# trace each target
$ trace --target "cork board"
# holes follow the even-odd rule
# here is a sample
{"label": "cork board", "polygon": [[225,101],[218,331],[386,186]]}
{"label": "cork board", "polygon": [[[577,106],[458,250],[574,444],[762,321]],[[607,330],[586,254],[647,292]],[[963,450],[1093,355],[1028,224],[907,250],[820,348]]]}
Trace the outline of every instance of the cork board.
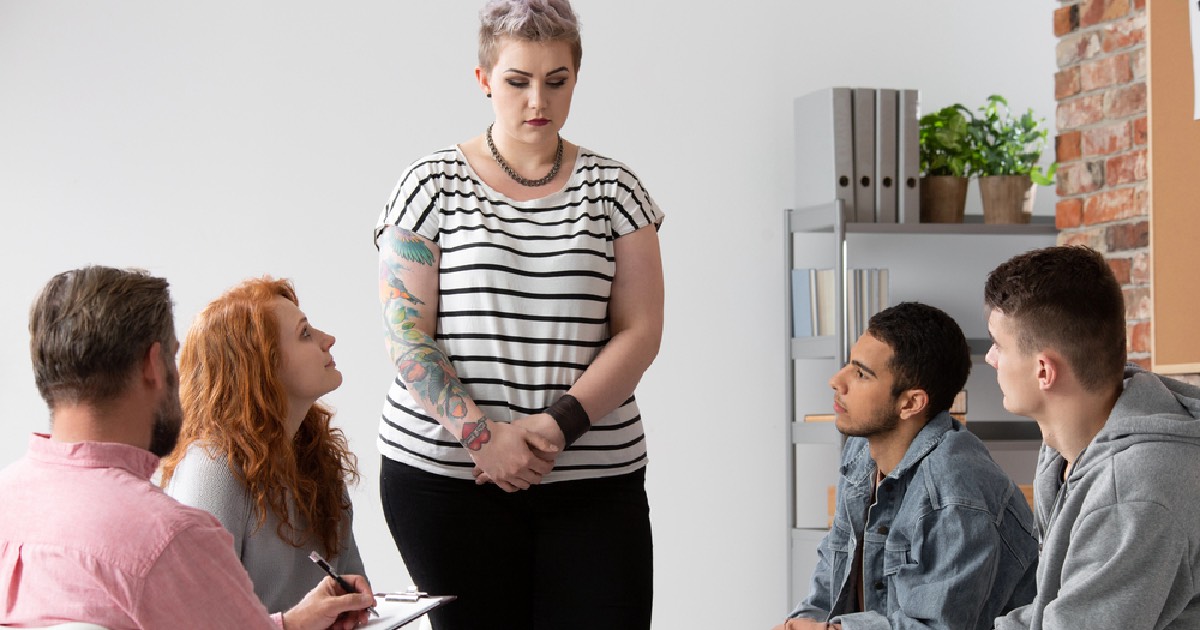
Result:
{"label": "cork board", "polygon": [[1152,346],[1152,367],[1157,373],[1200,373],[1200,251],[1200,143],[1200,121],[1193,119],[1193,72],[1188,13],[1188,0],[1151,0],[1147,3],[1148,23],[1148,172],[1151,210],[1150,237],[1153,303]]}

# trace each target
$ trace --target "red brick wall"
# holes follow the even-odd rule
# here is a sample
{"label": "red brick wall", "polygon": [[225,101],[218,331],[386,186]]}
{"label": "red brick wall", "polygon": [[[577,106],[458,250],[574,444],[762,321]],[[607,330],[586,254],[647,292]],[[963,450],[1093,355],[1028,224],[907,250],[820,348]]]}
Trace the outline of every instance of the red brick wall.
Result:
{"label": "red brick wall", "polygon": [[1151,319],[1148,224],[1147,153],[1146,13],[1145,0],[1063,0],[1054,14],[1054,31],[1059,40],[1056,53],[1059,70],[1055,78],[1057,135],[1055,145],[1058,169],[1056,221],[1060,244],[1084,244],[1104,253],[1125,291],[1130,360],[1149,368]]}

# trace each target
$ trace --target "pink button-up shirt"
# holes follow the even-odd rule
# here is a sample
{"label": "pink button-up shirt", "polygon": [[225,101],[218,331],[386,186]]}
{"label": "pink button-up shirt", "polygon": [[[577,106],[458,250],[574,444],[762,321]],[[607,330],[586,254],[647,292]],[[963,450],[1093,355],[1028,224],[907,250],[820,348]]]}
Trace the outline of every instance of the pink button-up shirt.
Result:
{"label": "pink button-up shirt", "polygon": [[282,625],[280,614],[271,618],[254,593],[250,579],[233,552],[231,537],[211,514],[178,503],[148,481],[158,465],[158,458],[138,447],[113,443],[61,443],[35,433],[25,456],[0,472],[0,625],[45,625],[73,621],[93,622],[111,629],[222,628],[278,630]]}

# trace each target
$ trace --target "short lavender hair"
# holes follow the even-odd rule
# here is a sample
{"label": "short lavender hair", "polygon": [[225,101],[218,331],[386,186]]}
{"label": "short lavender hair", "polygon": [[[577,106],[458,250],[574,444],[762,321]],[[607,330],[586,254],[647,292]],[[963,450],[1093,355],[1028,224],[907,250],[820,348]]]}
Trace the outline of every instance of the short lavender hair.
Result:
{"label": "short lavender hair", "polygon": [[509,38],[535,42],[547,42],[560,41],[568,43],[571,49],[575,70],[579,69],[582,57],[582,48],[578,20],[568,0],[489,0],[480,12],[479,49],[479,66],[489,73],[494,66],[499,53],[500,39]]}

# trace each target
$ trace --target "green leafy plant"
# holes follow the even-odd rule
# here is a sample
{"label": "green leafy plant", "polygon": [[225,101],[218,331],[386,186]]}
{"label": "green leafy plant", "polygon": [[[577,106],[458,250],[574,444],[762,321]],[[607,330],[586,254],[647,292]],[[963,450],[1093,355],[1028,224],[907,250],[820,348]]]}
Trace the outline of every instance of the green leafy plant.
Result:
{"label": "green leafy plant", "polygon": [[974,150],[971,135],[971,129],[975,119],[973,113],[959,102],[920,117],[919,125],[920,168],[924,175],[948,175],[962,177],[968,177],[972,174]]}
{"label": "green leafy plant", "polygon": [[979,108],[980,116],[974,116],[968,124],[969,143],[973,146],[969,170],[978,175],[1029,175],[1033,182],[1040,185],[1051,185],[1058,164],[1053,162],[1045,172],[1037,163],[1046,145],[1048,132],[1044,125],[1044,119],[1036,119],[1031,108],[1017,117],[1009,108],[1007,100],[999,95],[990,95],[986,104]]}

